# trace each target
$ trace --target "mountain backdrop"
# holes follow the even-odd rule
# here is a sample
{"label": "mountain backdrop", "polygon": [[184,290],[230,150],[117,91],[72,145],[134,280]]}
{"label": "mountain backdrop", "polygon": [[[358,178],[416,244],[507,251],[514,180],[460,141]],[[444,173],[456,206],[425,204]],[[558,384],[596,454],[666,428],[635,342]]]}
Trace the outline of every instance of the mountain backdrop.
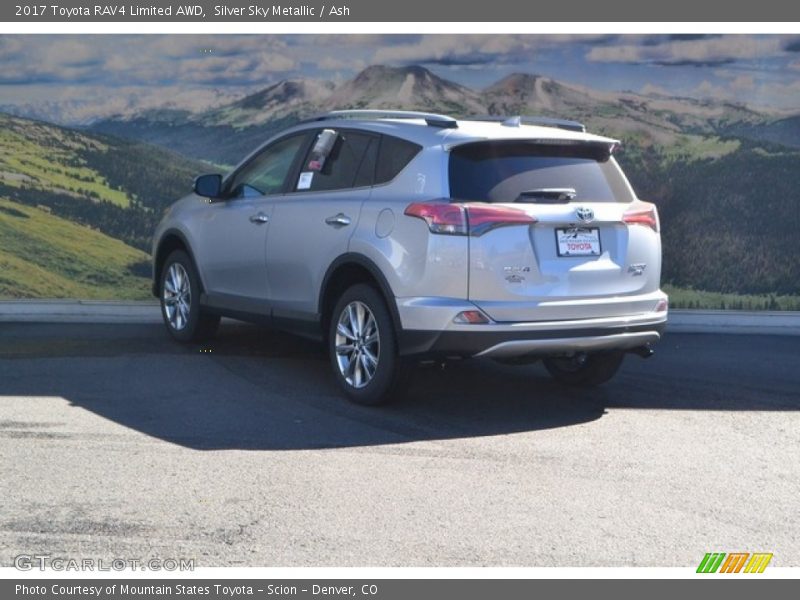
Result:
{"label": "mountain backdrop", "polygon": [[186,155],[223,164],[234,164],[245,154],[271,134],[300,118],[334,109],[400,109],[439,112],[456,116],[485,115],[540,115],[574,119],[587,123],[593,130],[608,132],[640,145],[685,143],[684,134],[713,135],[773,142],[800,148],[800,117],[786,118],[775,113],[759,112],[737,104],[625,92],[615,93],[588,89],[532,74],[512,74],[482,90],[473,90],[442,78],[420,66],[401,67],[371,66],[340,85],[306,79],[285,80],[228,104],[207,111],[151,110],[137,114],[99,120],[90,126],[90,130],[155,143]]}
{"label": "mountain backdrop", "polygon": [[[164,207],[187,191],[193,175],[232,165],[275,132],[301,118],[332,109],[361,108],[427,110],[456,116],[533,114],[585,121],[590,130],[622,139],[623,150],[618,157],[640,197],[658,204],[663,226],[665,282],[678,287],[739,294],[800,295],[800,263],[791,247],[794,233],[800,229],[800,213],[794,177],[800,170],[800,116],[750,108],[739,104],[655,94],[598,91],[528,73],[512,74],[483,89],[472,89],[447,80],[422,67],[371,66],[341,84],[312,79],[289,79],[209,110],[158,109],[98,120],[79,130],[18,117],[0,116],[0,264],[0,296],[67,295],[85,293],[140,296],[145,286],[149,236]],[[101,268],[102,257],[72,269],[73,260],[48,257],[72,254],[57,245],[68,240],[50,240],[46,256],[33,259],[23,240],[49,238],[41,232],[58,230],[56,218],[80,228],[117,276]],[[54,280],[35,286],[22,280],[35,266]],[[69,288],[68,281],[79,283],[83,288]]]}

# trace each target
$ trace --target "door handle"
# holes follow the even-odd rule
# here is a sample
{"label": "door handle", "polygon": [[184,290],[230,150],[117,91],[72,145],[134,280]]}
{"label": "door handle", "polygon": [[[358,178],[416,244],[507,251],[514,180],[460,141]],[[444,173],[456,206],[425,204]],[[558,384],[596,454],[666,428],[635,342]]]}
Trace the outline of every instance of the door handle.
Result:
{"label": "door handle", "polygon": [[351,224],[351,219],[346,215],[342,213],[337,214],[337,215],[329,217],[325,219],[325,223],[331,226],[338,227],[342,227]]}
{"label": "door handle", "polygon": [[250,216],[249,219],[252,223],[259,224],[263,224],[269,222],[269,216],[262,212]]}

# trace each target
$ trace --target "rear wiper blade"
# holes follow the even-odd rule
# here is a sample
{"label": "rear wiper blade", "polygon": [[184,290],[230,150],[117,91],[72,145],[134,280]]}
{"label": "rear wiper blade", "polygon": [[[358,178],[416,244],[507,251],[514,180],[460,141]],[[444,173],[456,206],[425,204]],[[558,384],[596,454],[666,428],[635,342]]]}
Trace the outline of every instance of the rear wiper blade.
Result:
{"label": "rear wiper blade", "polygon": [[534,202],[557,203],[567,203],[576,197],[578,192],[573,188],[538,188],[536,189],[526,190],[520,193],[514,202]]}

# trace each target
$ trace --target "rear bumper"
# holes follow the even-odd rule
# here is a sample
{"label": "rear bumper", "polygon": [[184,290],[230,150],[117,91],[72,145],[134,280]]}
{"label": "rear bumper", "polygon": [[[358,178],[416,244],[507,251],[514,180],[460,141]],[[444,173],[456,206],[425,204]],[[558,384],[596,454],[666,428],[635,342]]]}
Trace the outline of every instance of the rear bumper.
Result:
{"label": "rear bumper", "polygon": [[548,355],[616,349],[629,349],[659,342],[667,323],[667,312],[653,312],[632,316],[562,321],[520,323],[496,323],[484,325],[472,325],[438,331],[430,330],[403,330],[400,334],[400,354],[407,356],[457,357],[506,357]]}

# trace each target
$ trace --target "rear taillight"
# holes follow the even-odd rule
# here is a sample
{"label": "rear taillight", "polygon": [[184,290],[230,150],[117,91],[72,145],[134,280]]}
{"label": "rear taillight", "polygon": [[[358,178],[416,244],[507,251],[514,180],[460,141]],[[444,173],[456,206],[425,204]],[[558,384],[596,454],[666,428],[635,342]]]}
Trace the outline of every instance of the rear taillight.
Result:
{"label": "rear taillight", "polygon": [[495,206],[488,204],[430,203],[412,203],[405,209],[405,214],[425,220],[431,232],[439,234],[479,236],[497,227],[522,224],[531,224],[536,222],[536,218],[527,214],[522,210],[511,207]]}
{"label": "rear taillight", "polygon": [[455,235],[466,235],[468,231],[465,209],[463,205],[447,203],[412,203],[405,210],[406,215],[423,219],[428,224],[429,230],[433,233]]}
{"label": "rear taillight", "polygon": [[527,214],[523,210],[510,207],[498,206],[494,206],[490,204],[470,204],[466,205],[470,235],[479,236],[494,228],[504,226],[522,224],[531,224],[536,222],[536,218]]}
{"label": "rear taillight", "polygon": [[657,211],[655,205],[644,203],[638,203],[635,207],[630,209],[623,214],[623,222],[630,225],[642,225],[651,228],[654,232],[659,232],[659,221]]}

